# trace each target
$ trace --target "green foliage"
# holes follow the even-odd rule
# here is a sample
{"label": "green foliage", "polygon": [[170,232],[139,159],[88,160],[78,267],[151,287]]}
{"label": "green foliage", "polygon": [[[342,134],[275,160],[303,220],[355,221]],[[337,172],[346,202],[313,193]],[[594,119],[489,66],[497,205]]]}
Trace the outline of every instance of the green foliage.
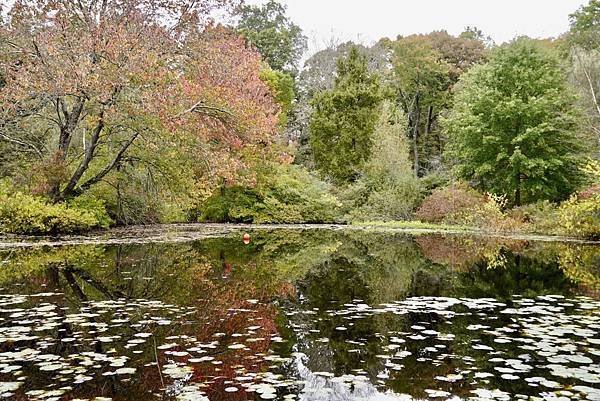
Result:
{"label": "green foliage", "polygon": [[92,227],[107,228],[114,223],[114,222],[107,213],[104,201],[96,198],[90,194],[84,194],[71,199],[67,202],[67,208],[91,215],[95,222]]}
{"label": "green foliage", "polygon": [[272,68],[279,71],[286,71],[294,73],[297,69],[299,61],[307,46],[307,39],[302,33],[301,28],[289,20],[286,14],[286,7],[274,0],[270,0],[262,6],[245,5],[241,6],[238,12],[240,19],[237,28],[244,38],[253,45]]}
{"label": "green foliage", "polygon": [[269,87],[272,90],[275,100],[281,108],[281,112],[279,115],[279,123],[281,127],[285,127],[287,125],[288,115],[292,109],[295,96],[294,87],[294,80],[292,76],[287,73],[270,69],[266,69],[260,72],[260,77]]}
{"label": "green foliage", "polygon": [[566,234],[591,239],[600,239],[600,194],[596,194],[588,198],[583,199],[574,194],[570,199],[562,203],[558,211],[558,217],[559,229]]}
{"label": "green foliage", "polygon": [[37,197],[14,190],[6,183],[1,183],[0,188],[0,230],[11,233],[24,234],[52,234],[81,232],[95,228],[107,228],[112,222],[106,213],[102,202],[89,197],[81,198],[76,198],[67,204],[63,203],[54,204],[41,197]]}
{"label": "green foliage", "polygon": [[464,75],[459,85],[453,110],[445,122],[445,130],[451,142],[449,156],[455,164],[456,173],[459,177],[474,181],[480,189],[509,196],[510,202],[515,205],[542,199],[557,200],[567,197],[581,181],[582,144],[577,132],[578,117],[574,105],[575,98],[569,89],[556,57],[530,39],[520,38],[497,49],[492,55],[488,64],[476,66]]}
{"label": "green foliage", "polygon": [[587,50],[598,49],[600,46],[600,0],[590,0],[588,4],[581,7],[577,11],[570,15],[570,27],[569,38],[571,42]]}
{"label": "green foliage", "polygon": [[347,220],[353,221],[362,220],[378,220],[385,221],[410,219],[412,213],[422,198],[422,193],[419,181],[412,172],[407,141],[403,134],[406,121],[404,115],[389,102],[384,102],[373,135],[373,144],[372,155],[365,165],[363,175],[344,194],[345,201],[349,210]]}
{"label": "green foliage", "polygon": [[311,102],[315,96],[322,91],[333,89],[335,81],[338,61],[347,57],[352,48],[357,47],[362,55],[366,55],[369,71],[384,74],[389,62],[390,47],[383,40],[370,47],[350,42],[340,43],[332,42],[324,49],[317,52],[305,61],[302,70],[298,75],[297,84],[298,97],[295,103],[293,117],[287,129],[294,134],[298,147],[295,162],[304,165],[310,169],[314,169],[314,162],[309,142],[310,138],[309,124],[312,111]]}
{"label": "green foliage", "polygon": [[421,184],[423,188],[425,194],[428,195],[432,193],[435,189],[446,186],[450,185],[450,179],[447,173],[443,172],[432,172],[421,178]]}
{"label": "green foliage", "polygon": [[406,135],[412,139],[411,147],[414,170],[420,174],[435,169],[439,169],[441,153],[445,144],[444,138],[440,135],[439,124],[439,116],[450,106],[452,99],[451,89],[461,75],[470,68],[484,59],[484,42],[477,38],[451,36],[445,31],[437,31],[424,35],[412,35],[399,38],[390,45],[393,50],[391,60],[393,66],[390,76],[390,88],[399,104],[407,115]]}
{"label": "green foliage", "polygon": [[323,173],[329,176],[336,182],[342,184],[351,182],[357,179],[363,169],[364,165],[371,155],[372,135],[377,119],[377,111],[381,98],[381,94],[378,76],[369,72],[366,58],[360,54],[357,48],[352,47],[347,58],[338,60],[337,75],[333,89],[324,91],[315,96],[312,102],[314,110],[309,123],[310,135],[310,143],[317,168]]}
{"label": "green foliage", "polygon": [[218,222],[271,223],[326,223],[335,221],[338,202],[328,191],[328,187],[301,167],[293,165],[285,165],[270,164],[261,167],[257,173],[256,184],[254,188],[237,186],[231,187],[223,187],[199,206],[197,212],[197,221]]}
{"label": "green foliage", "polygon": [[556,225],[557,217],[557,205],[546,200],[544,200],[514,208],[508,212],[509,216],[513,219],[521,222],[525,224],[524,229],[529,232],[548,234],[556,233],[557,229]]}

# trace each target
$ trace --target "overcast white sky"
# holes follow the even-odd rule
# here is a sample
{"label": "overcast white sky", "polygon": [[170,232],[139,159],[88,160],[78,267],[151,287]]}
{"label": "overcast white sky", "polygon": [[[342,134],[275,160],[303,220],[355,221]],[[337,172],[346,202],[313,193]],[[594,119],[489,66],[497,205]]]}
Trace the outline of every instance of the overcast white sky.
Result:
{"label": "overcast white sky", "polygon": [[[455,35],[461,33],[466,26],[476,26],[498,43],[507,41],[518,35],[527,35],[533,37],[554,37],[568,29],[568,15],[587,2],[587,0],[386,0],[278,0],[288,6],[288,14],[294,22],[300,26],[309,38],[310,53],[324,47],[332,36],[343,41],[349,40],[370,43],[382,37],[394,38],[399,34],[424,33],[444,29]],[[267,0],[246,0],[246,4],[262,4]]]}

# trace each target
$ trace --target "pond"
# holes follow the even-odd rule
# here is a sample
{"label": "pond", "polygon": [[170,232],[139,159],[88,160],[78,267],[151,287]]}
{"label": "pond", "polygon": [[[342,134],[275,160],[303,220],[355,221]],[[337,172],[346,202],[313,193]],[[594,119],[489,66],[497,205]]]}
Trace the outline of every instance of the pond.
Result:
{"label": "pond", "polygon": [[251,243],[243,243],[241,230],[174,241],[130,241],[59,246],[5,247],[0,251],[0,398],[14,400],[323,400],[382,401],[405,400],[600,400],[600,247],[593,244],[529,241],[450,235],[423,235],[362,231],[314,229],[265,229],[249,231]]}

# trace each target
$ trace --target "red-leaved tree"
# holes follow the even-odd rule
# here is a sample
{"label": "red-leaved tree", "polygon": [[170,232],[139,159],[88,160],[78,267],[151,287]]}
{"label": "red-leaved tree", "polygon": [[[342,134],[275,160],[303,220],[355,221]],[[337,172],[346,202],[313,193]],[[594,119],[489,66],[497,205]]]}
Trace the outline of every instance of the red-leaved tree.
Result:
{"label": "red-leaved tree", "polygon": [[[247,147],[259,148],[269,142],[276,130],[278,109],[267,86],[258,77],[263,66],[258,53],[245,47],[241,39],[213,22],[211,16],[228,12],[233,4],[227,0],[17,0],[9,9],[0,27],[0,71],[4,84],[0,88],[0,139],[13,152],[22,154],[35,165],[44,167],[45,176],[41,190],[56,200],[64,200],[84,192],[107,177],[124,162],[135,163],[144,149],[147,159],[157,154],[152,148],[172,147],[173,152],[192,152],[213,176],[231,176],[241,163],[235,154]],[[186,138],[186,147],[182,148],[182,138]]]}

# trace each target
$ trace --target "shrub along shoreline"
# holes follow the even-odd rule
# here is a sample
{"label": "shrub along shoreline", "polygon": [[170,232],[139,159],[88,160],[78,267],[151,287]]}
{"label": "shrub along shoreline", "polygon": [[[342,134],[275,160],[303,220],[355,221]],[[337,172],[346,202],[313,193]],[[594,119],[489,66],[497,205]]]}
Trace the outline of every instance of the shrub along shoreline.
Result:
{"label": "shrub along shoreline", "polygon": [[[284,188],[294,188],[295,198],[289,196],[283,188],[275,189],[266,195],[258,189],[235,190],[222,196],[215,196],[201,209],[189,214],[189,219],[169,223],[238,223],[282,225],[287,224],[342,224],[353,226],[414,230],[430,230],[442,232],[477,232],[486,234],[559,236],[590,240],[600,240],[600,193],[593,188],[578,193],[560,204],[553,204],[546,201],[510,209],[506,208],[502,197],[480,194],[463,183],[456,183],[435,190],[423,200],[415,212],[407,220],[394,220],[373,214],[374,219],[352,219],[353,215],[346,210],[344,204],[320,186],[321,193],[313,193],[300,190],[307,181],[301,179],[298,185]],[[63,203],[53,203],[45,197],[10,191],[7,185],[0,185],[0,233],[39,236],[70,234],[85,234],[95,231],[104,231],[115,224],[107,212],[103,202],[90,196],[82,196]],[[311,213],[306,207],[312,204]]]}

